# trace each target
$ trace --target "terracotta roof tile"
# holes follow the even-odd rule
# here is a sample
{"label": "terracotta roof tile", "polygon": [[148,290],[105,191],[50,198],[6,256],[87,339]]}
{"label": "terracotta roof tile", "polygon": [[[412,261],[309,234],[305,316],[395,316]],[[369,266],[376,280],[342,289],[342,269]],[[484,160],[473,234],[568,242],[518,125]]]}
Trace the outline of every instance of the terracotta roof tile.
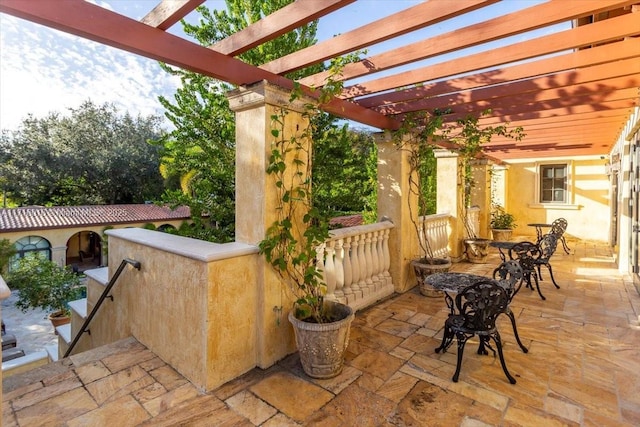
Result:
{"label": "terracotta roof tile", "polygon": [[332,228],[343,228],[349,227],[358,226],[363,224],[363,218],[361,214],[357,214],[353,215],[350,215],[331,218],[328,225]]}
{"label": "terracotta roof tile", "polygon": [[159,221],[166,220],[187,219],[191,216],[189,207],[179,207],[173,210],[167,207],[150,204],[130,204],[126,205],[103,205],[81,206],[35,207],[25,207],[0,209],[0,233],[12,231],[75,227],[82,226],[103,225]]}

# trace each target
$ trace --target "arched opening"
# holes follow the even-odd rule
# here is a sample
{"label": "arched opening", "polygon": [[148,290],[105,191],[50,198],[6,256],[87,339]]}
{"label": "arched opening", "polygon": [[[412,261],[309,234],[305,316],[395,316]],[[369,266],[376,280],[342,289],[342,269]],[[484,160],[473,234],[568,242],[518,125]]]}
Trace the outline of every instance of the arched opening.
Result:
{"label": "arched opening", "polygon": [[66,264],[71,266],[74,271],[81,272],[100,266],[102,263],[102,240],[99,234],[91,231],[81,231],[71,236],[67,242],[66,260]]}
{"label": "arched opening", "polygon": [[46,239],[39,236],[26,236],[16,241],[14,244],[16,250],[16,254],[10,264],[12,265],[20,258],[30,255],[34,255],[51,260],[52,258],[51,243]]}

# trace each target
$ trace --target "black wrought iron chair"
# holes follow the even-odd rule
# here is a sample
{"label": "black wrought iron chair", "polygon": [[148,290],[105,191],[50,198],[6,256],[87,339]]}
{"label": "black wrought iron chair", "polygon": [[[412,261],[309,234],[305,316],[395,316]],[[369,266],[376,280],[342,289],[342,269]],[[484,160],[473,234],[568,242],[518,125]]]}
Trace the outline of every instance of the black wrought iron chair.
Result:
{"label": "black wrought iron chair", "polygon": [[521,242],[515,245],[510,251],[510,258],[517,261],[523,269],[524,277],[528,288],[533,289],[532,278],[534,279],[537,292],[543,300],[547,300],[540,290],[539,281],[543,280],[540,273],[540,266],[545,265],[549,271],[552,282],[556,288],[560,288],[555,280],[550,262],[550,258],[555,252],[557,245],[557,238],[554,234],[548,233],[542,237],[538,244],[530,242]]}
{"label": "black wrought iron chair", "polygon": [[512,260],[501,263],[493,272],[493,277],[507,292],[509,305],[506,307],[505,313],[509,318],[511,322],[516,340],[518,344],[524,353],[528,353],[528,349],[523,344],[520,339],[517,329],[515,316],[510,307],[510,305],[514,297],[518,292],[524,280],[524,272],[518,261]]}
{"label": "black wrought iron chair", "polygon": [[478,335],[481,345],[477,352],[481,355],[484,348],[489,348],[493,353],[495,358],[496,350],[490,345],[490,340],[494,341],[500,360],[504,372],[511,384],[515,384],[516,380],[509,372],[505,363],[500,335],[496,326],[496,320],[499,315],[507,311],[509,298],[507,291],[494,280],[488,279],[469,286],[456,296],[455,303],[458,310],[456,314],[450,314],[445,323],[443,341],[440,347],[435,350],[437,353],[446,351],[456,337],[457,341],[457,366],[451,381],[457,382],[459,377],[465,344],[471,337]]}
{"label": "black wrought iron chair", "polygon": [[567,220],[563,218],[559,218],[554,220],[551,225],[550,234],[554,234],[557,238],[563,245],[563,250],[568,254],[570,254],[570,249],[569,249],[565,239],[564,234],[568,226]]}

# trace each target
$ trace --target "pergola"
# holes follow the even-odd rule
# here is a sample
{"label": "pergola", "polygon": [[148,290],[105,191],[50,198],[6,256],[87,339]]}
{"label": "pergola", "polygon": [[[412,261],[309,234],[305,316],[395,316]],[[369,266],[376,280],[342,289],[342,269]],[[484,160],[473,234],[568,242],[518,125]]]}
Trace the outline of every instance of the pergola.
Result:
{"label": "pergola", "polygon": [[[495,124],[506,122],[524,128],[528,136],[521,142],[496,138],[485,147],[485,152],[498,159],[588,155],[608,155],[639,100],[640,72],[640,3],[636,0],[548,0],[505,15],[486,14],[487,19],[469,18],[470,24],[368,57],[343,69],[344,92],[327,106],[326,110],[343,118],[382,129],[397,129],[405,114],[416,111],[446,111],[446,120],[451,121],[490,109],[493,114],[482,119],[480,123]],[[462,18],[499,2],[495,0],[426,1],[258,67],[247,64],[236,58],[239,54],[325,15],[345,11],[355,0],[298,0],[213,46],[204,46],[166,32],[206,0],[163,0],[139,22],[84,0],[43,1],[0,0],[0,12],[5,13],[241,86],[264,80],[287,89],[295,83],[284,76],[290,72],[390,40],[453,18]],[[310,94],[325,82],[326,73],[319,73],[299,80]],[[547,35],[530,38],[527,32],[549,28]],[[556,28],[560,23],[570,23],[564,31]],[[482,47],[490,42],[498,43],[491,50]],[[431,66],[420,63],[431,58]],[[522,41],[512,41],[519,34]]]}

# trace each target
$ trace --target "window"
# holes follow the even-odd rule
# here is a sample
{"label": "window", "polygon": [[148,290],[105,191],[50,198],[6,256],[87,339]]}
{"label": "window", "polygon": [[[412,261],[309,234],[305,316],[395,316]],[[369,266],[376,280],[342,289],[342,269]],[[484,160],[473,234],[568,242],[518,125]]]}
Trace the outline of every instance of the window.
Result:
{"label": "window", "polygon": [[551,165],[540,165],[540,203],[567,203],[567,164],[553,164]]}

